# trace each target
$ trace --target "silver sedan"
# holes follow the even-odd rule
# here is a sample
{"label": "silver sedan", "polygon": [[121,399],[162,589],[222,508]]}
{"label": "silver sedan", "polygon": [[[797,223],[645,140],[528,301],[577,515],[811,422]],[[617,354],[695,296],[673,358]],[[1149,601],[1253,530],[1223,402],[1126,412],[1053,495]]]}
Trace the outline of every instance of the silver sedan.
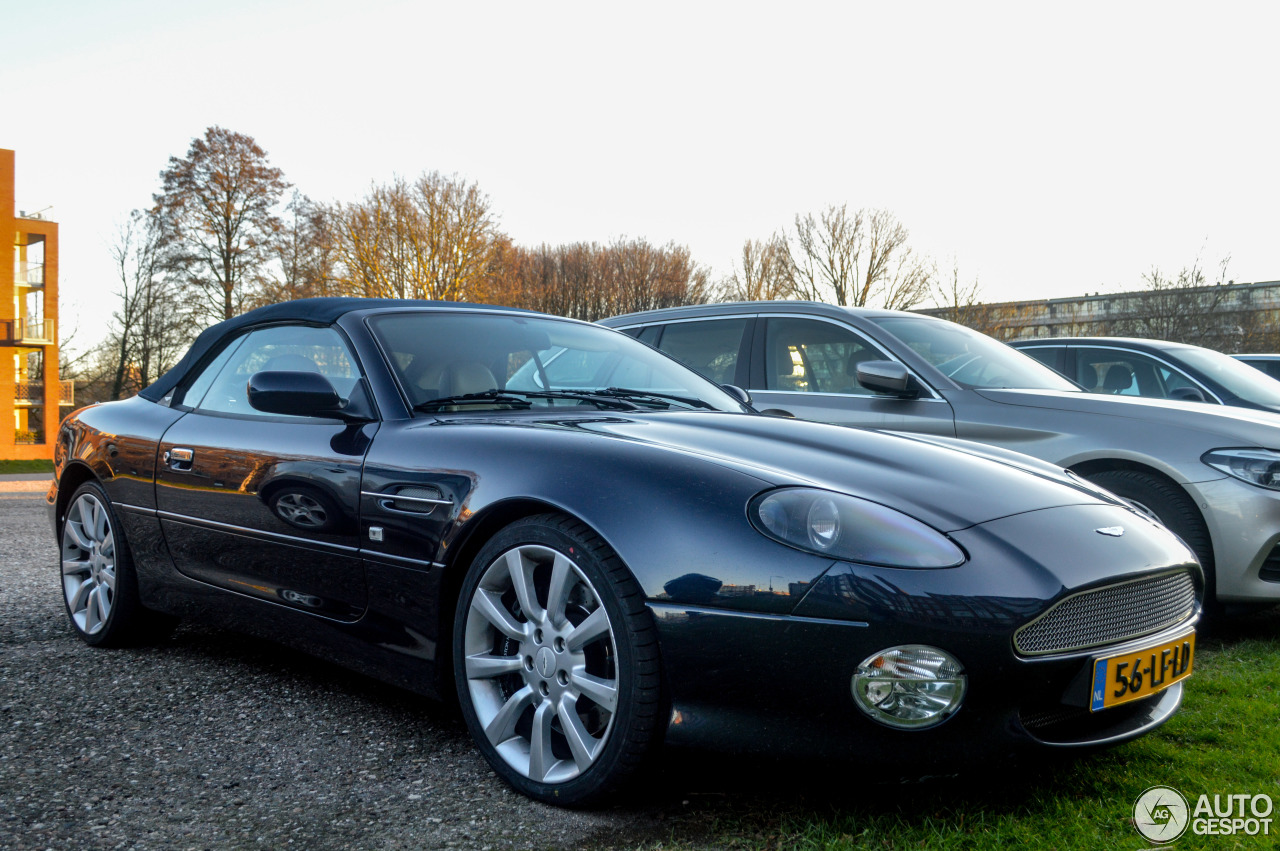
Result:
{"label": "silver sedan", "polygon": [[757,302],[672,308],[610,318],[601,323],[625,331],[679,359],[720,383],[746,388],[757,410],[844,425],[929,434],[942,441],[960,438],[1036,457],[1067,469],[1122,496],[1178,533],[1198,554],[1219,602],[1280,602],[1280,415],[1268,412],[1091,394],[1027,355],[966,327],[918,314],[800,302]]}

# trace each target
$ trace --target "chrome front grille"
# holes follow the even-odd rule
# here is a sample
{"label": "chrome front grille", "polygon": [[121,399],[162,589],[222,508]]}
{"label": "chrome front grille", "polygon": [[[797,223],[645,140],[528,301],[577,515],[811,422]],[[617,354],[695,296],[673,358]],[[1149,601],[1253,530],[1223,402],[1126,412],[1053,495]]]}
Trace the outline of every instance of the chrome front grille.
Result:
{"label": "chrome front grille", "polygon": [[1021,655],[1034,656],[1082,650],[1152,634],[1176,625],[1191,617],[1196,605],[1194,582],[1190,571],[1178,571],[1089,590],[1069,596],[1017,631],[1014,636],[1014,647]]}

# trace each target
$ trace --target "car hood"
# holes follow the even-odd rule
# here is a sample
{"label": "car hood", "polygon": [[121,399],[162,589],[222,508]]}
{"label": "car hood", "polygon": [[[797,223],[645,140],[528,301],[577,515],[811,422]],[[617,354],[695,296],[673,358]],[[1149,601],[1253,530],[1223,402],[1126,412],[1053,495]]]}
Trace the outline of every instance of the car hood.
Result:
{"label": "car hood", "polygon": [[1176,429],[1201,432],[1213,438],[1212,445],[1206,444],[1205,449],[1233,446],[1255,446],[1267,448],[1280,448],[1280,413],[1246,408],[1139,398],[1131,398],[1079,392],[988,389],[973,392],[994,403],[1059,410],[1143,421],[1163,430]]}
{"label": "car hood", "polygon": [[965,451],[962,441],[953,446],[873,431],[755,415],[702,412],[665,412],[619,416],[520,420],[505,420],[503,424],[548,429],[565,429],[642,443],[662,451],[679,453],[738,469],[775,486],[808,485],[855,495],[904,511],[942,531],[952,531],[1010,515],[1064,505],[1111,504],[1110,499],[1033,459],[1007,453],[1018,460],[1017,464],[978,449]]}

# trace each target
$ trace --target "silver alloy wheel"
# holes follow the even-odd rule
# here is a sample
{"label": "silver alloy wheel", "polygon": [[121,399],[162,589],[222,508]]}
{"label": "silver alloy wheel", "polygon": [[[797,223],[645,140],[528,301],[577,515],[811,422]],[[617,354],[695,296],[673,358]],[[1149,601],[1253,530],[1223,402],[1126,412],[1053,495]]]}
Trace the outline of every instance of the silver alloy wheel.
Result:
{"label": "silver alloy wheel", "polygon": [[64,592],[69,612],[77,627],[86,635],[94,635],[103,629],[111,613],[116,591],[116,558],[114,534],[106,506],[92,494],[83,493],[72,503],[65,520],[62,537],[62,571]]}
{"label": "silver alloy wheel", "polygon": [[492,746],[515,771],[536,782],[552,784],[568,782],[587,770],[599,757],[614,726],[620,685],[614,631],[598,591],[569,557],[546,546],[526,544],[504,552],[486,568],[467,607],[463,646],[468,692],[478,720]]}
{"label": "silver alloy wheel", "polygon": [[323,505],[318,501],[304,493],[298,492],[291,492],[282,495],[275,501],[275,510],[283,519],[298,526],[313,527],[322,527],[328,522],[328,515]]}

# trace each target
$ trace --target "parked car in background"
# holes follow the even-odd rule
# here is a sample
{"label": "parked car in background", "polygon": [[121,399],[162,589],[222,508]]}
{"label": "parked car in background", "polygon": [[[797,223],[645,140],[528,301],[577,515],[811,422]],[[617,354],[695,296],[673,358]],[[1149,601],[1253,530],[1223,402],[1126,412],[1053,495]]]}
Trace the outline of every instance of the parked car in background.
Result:
{"label": "parked car in background", "polygon": [[1280,380],[1280,354],[1270,353],[1258,353],[1256,354],[1243,354],[1233,355],[1234,358],[1264,373],[1274,379]]}
{"label": "parked car in background", "polygon": [[[62,423],[49,505],[62,556],[60,584],[71,626],[88,645],[117,645],[161,633],[179,617],[202,619],[286,642],[423,694],[455,696],[478,749],[511,786],[548,804],[583,804],[613,793],[664,741],[730,750],[844,758],[855,770],[887,776],[957,770],[996,758],[1120,742],[1155,728],[1176,711],[1192,661],[1204,577],[1184,542],[1109,494],[1047,465],[913,439],[753,415],[732,392],[624,335],[595,325],[506,308],[397,300],[315,299],[262,307],[205,331],[176,368],[134,398],[80,410]],[[84,663],[129,666],[127,655]]]}
{"label": "parked car in background", "polygon": [[747,387],[757,408],[835,424],[935,435],[942,442],[959,437],[1037,457],[1105,487],[1159,518],[1197,552],[1219,602],[1280,602],[1280,417],[1264,411],[1090,393],[1034,358],[968,328],[920,314],[802,302],[754,302],[680,307],[614,317],[603,321],[679,359],[717,382]]}
{"label": "parked car in background", "polygon": [[1009,344],[1073,380],[1092,393],[1199,402],[1280,412],[1280,385],[1237,359],[1213,350],[1193,345],[1135,338],[1073,337],[1016,340]]}

